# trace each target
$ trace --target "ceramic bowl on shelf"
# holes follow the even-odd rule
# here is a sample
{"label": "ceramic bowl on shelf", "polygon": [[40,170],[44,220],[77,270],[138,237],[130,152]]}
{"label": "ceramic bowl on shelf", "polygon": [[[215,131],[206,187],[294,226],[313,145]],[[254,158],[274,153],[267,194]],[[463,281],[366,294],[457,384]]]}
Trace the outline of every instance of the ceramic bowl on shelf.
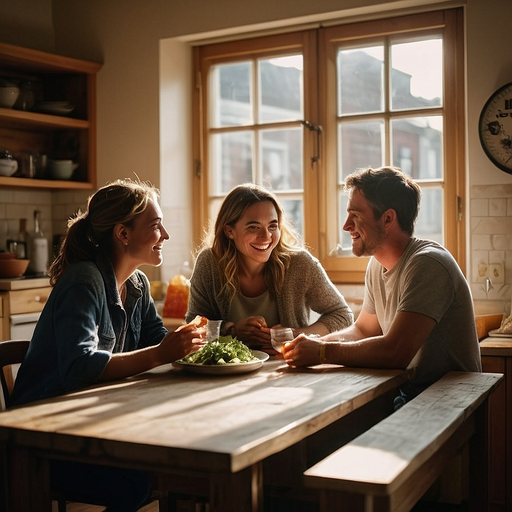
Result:
{"label": "ceramic bowl on shelf", "polygon": [[0,176],[4,176],[8,177],[13,175],[16,171],[18,167],[18,162],[11,155],[8,150],[0,151]]}
{"label": "ceramic bowl on shelf", "polygon": [[73,173],[78,166],[79,165],[71,160],[49,160],[48,165],[47,171],[50,178],[58,180],[68,180],[72,177]]}
{"label": "ceramic bowl on shelf", "polygon": [[17,100],[20,93],[19,87],[15,84],[6,80],[0,78],[0,107],[5,108],[12,108]]}
{"label": "ceramic bowl on shelf", "polygon": [[30,260],[26,259],[20,259],[10,258],[8,259],[0,259],[0,278],[14,278],[22,276],[26,272]]}

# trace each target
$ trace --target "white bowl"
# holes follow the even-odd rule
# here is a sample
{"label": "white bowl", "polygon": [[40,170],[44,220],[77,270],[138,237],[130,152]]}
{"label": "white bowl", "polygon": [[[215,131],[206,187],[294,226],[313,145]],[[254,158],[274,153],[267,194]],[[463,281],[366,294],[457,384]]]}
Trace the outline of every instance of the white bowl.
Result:
{"label": "white bowl", "polygon": [[8,177],[13,175],[16,171],[18,167],[18,163],[17,160],[11,159],[3,158],[1,159],[0,160],[0,176],[4,176]]}
{"label": "white bowl", "polygon": [[71,160],[50,160],[48,165],[48,169],[49,177],[53,179],[62,180],[68,180],[72,177],[74,170],[79,166]]}
{"label": "white bowl", "polygon": [[9,86],[0,86],[0,107],[5,108],[12,108],[18,98],[20,93],[20,89],[14,85]]}

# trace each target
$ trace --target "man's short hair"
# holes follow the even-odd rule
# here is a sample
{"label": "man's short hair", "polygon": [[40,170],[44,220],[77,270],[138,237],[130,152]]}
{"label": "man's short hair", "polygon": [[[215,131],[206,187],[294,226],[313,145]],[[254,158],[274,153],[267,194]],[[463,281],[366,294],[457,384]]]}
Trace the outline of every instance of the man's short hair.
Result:
{"label": "man's short hair", "polygon": [[421,196],[421,190],[417,183],[400,169],[396,167],[382,167],[375,169],[369,168],[352,173],[345,180],[345,191],[356,189],[364,195],[374,214],[375,218],[379,219],[386,210],[393,209],[396,213],[399,224],[403,231],[412,237],[414,226],[419,211]]}

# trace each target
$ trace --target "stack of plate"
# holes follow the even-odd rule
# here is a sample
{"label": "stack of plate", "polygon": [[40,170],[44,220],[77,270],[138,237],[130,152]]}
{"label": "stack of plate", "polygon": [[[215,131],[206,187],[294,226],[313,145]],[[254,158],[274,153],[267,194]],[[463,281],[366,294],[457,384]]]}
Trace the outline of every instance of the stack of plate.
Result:
{"label": "stack of plate", "polygon": [[75,106],[67,101],[41,101],[34,106],[34,110],[43,113],[59,115],[65,116],[70,114],[74,110]]}

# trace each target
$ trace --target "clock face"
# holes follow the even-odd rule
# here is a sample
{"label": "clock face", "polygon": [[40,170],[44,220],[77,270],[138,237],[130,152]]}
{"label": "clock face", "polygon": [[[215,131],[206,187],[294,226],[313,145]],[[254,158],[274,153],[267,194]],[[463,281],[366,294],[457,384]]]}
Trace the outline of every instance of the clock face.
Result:
{"label": "clock face", "polygon": [[481,112],[479,123],[479,134],[482,147],[489,158],[497,167],[506,172],[512,174],[512,83],[509,83],[498,90],[489,98]]}

